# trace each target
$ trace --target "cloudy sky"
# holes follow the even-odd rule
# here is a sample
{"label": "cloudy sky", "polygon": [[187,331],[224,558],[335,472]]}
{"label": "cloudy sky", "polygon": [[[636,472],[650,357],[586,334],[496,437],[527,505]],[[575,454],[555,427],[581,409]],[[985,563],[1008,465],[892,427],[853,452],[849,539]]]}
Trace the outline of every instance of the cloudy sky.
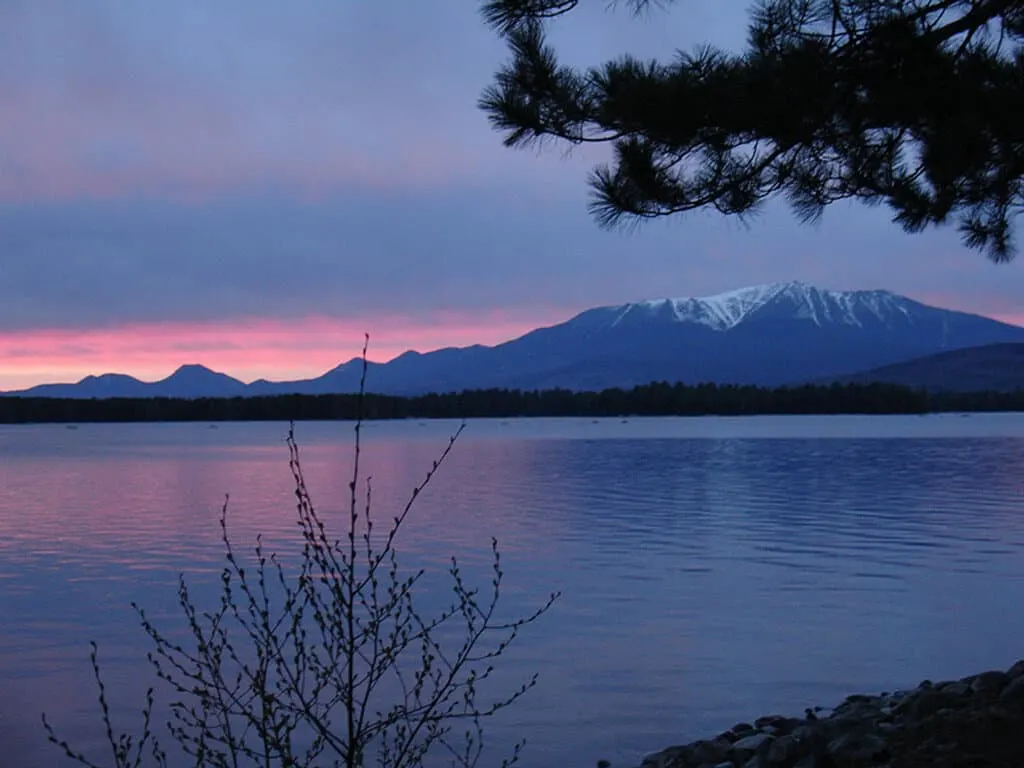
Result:
{"label": "cloudy sky", "polygon": [[[885,288],[941,305],[1024,322],[1024,260],[997,267],[961,247],[953,230],[906,236],[881,211],[839,205],[817,227],[800,227],[782,207],[771,209],[747,226],[706,213],[660,222],[626,234],[602,231],[587,217],[585,173],[600,153],[506,150],[474,103],[505,55],[502,45],[480,22],[474,0],[132,0],[3,0],[0,11],[0,390],[114,370],[155,380],[185,362],[199,362],[245,379],[316,375],[357,352],[364,331],[372,334],[372,357],[385,360],[404,350],[505,340],[535,326],[558,322],[587,307],[655,297],[704,295],[751,284],[797,279],[836,289]],[[638,20],[595,1],[558,25],[555,38],[570,63],[592,64],[626,51],[659,56],[706,41],[733,48],[743,40],[745,0],[688,3]]]}

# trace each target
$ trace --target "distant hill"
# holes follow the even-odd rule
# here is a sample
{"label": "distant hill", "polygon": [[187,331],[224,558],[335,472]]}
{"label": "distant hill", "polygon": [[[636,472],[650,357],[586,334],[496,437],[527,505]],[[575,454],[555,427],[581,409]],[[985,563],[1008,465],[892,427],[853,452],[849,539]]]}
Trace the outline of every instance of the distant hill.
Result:
{"label": "distant hill", "polygon": [[[883,290],[841,292],[793,282],[751,287],[703,298],[664,299],[593,308],[557,325],[537,329],[500,345],[442,349],[427,353],[407,352],[385,364],[371,364],[367,388],[379,394],[412,395],[492,388],[534,390],[561,388],[578,391],[633,387],[655,381],[775,386],[845,376],[945,351],[990,344],[1024,342],[1024,328],[976,315],[929,306]],[[301,381],[245,383],[200,366],[184,366],[165,380],[149,383],[114,374],[87,378],[76,384],[48,385],[12,394],[85,398],[172,396],[193,398],[251,395],[352,393],[358,389],[362,361],[352,359],[315,378]]]}
{"label": "distant hill", "polygon": [[842,383],[883,383],[950,392],[976,392],[991,391],[1010,392],[1024,389],[1024,343],[1002,343],[959,349],[926,356],[844,377],[837,379]]}
{"label": "distant hill", "polygon": [[70,384],[44,384],[22,392],[4,393],[11,395],[22,394],[26,396],[85,399],[173,397],[177,398],[228,397],[245,395],[249,391],[246,384],[225,374],[213,371],[201,365],[190,364],[181,366],[167,378],[154,382],[145,382],[127,375],[110,373],[97,376],[88,376],[76,383]]}

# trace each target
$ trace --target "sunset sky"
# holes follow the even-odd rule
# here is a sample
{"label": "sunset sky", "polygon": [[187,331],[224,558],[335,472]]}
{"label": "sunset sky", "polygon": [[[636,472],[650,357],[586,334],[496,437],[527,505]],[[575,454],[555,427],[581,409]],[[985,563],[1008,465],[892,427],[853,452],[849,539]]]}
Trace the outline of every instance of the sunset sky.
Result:
{"label": "sunset sky", "polygon": [[[505,55],[501,42],[481,23],[473,0],[87,0],[5,0],[0,7],[0,390],[118,370],[146,379],[162,378],[183,363],[198,362],[246,380],[316,375],[357,353],[365,331],[371,334],[371,357],[383,361],[405,350],[503,341],[535,326],[558,322],[587,307],[656,297],[704,295],[752,284],[797,279],[835,289],[886,288],[924,301],[1024,323],[1024,259],[1000,267],[963,248],[954,229],[905,236],[880,209],[836,205],[815,227],[802,227],[779,205],[749,224],[702,213],[616,233],[599,230],[586,213],[586,172],[602,151],[506,150],[474,103]],[[555,41],[571,64],[597,63],[626,51],[660,57],[705,41],[729,48],[742,43],[747,0],[690,1],[640,19],[593,1],[556,26]]]}

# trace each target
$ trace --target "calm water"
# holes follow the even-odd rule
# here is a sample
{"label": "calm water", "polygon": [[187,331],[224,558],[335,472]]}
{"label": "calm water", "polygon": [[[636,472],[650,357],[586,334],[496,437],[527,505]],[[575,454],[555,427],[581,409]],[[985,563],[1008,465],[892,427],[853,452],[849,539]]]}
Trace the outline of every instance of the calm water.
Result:
{"label": "calm water", "polygon": [[[850,692],[885,690],[1007,665],[1024,654],[1024,419],[1017,414],[919,417],[773,417],[738,419],[525,420],[472,422],[412,519],[400,549],[406,564],[427,566],[433,578],[454,554],[473,566],[485,563],[492,534],[503,548],[509,610],[526,610],[555,588],[565,594],[552,613],[528,631],[501,667],[510,678],[540,672],[539,687],[489,728],[493,746],[527,736],[526,766],[593,766],[600,757],[628,766],[650,751],[699,737],[769,711],[800,713],[805,706],[832,704]],[[283,424],[201,425],[0,426],[0,763],[16,767],[66,765],[43,738],[38,716],[45,709],[66,737],[89,748],[95,745],[95,708],[87,657],[89,638],[99,642],[118,714],[133,713],[149,678],[142,656],[147,646],[128,603],[137,599],[168,628],[176,627],[175,580],[183,570],[201,602],[210,598],[221,556],[216,520],[224,493],[231,492],[231,527],[237,543],[251,542],[259,531],[282,548],[295,527]],[[378,512],[386,520],[443,446],[455,423],[369,424],[365,460],[374,477]],[[317,423],[298,426],[309,485],[323,513],[341,509],[350,459],[351,425]]]}

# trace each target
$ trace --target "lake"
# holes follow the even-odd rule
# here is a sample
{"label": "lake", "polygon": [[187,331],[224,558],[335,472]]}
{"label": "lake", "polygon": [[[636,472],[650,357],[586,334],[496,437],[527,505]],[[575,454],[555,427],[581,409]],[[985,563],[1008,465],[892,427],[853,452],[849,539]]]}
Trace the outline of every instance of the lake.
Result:
{"label": "lake", "polygon": [[[499,664],[502,683],[540,673],[537,687],[488,726],[488,743],[498,748],[526,736],[525,766],[637,765],[644,753],[716,733],[739,720],[836,703],[851,692],[879,692],[1011,665],[1024,649],[1024,413],[924,416],[493,420],[471,421],[433,484],[422,495],[398,546],[402,564],[427,568],[428,605],[448,588],[442,572],[454,554],[474,573],[487,564],[491,535],[501,546],[509,612],[527,611],[554,589],[564,594],[551,612],[526,631]],[[296,526],[283,423],[0,427],[0,743],[4,766],[68,765],[43,736],[39,715],[44,709],[63,736],[89,750],[98,748],[97,711],[88,660],[88,640],[98,641],[116,716],[131,728],[150,675],[143,656],[149,646],[129,603],[140,602],[163,627],[177,627],[176,575],[183,571],[201,605],[211,603],[222,557],[217,521],[225,493],[231,493],[229,526],[239,549],[263,533],[272,547],[287,548]],[[374,508],[388,520],[458,426],[451,421],[368,423],[363,461],[374,477]],[[346,503],[353,425],[321,422],[296,425],[310,491],[324,516],[334,520]]]}

